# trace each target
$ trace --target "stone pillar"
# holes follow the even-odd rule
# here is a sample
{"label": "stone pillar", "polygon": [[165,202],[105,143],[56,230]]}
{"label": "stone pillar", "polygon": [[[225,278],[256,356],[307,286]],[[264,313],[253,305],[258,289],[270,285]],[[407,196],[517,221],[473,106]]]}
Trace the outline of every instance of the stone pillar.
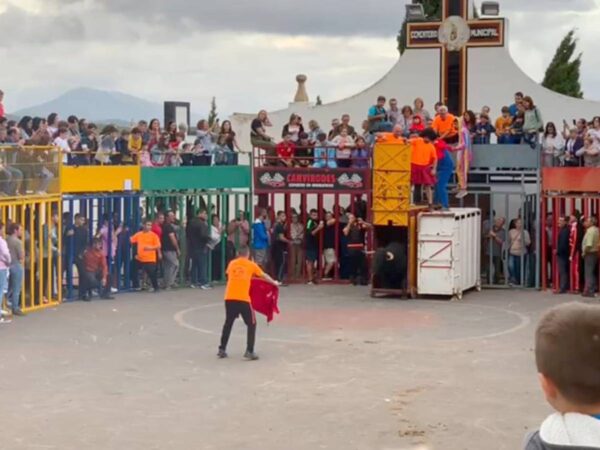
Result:
{"label": "stone pillar", "polygon": [[307,93],[305,84],[307,80],[307,76],[302,74],[296,75],[296,80],[298,84],[297,90],[296,94],[294,98],[294,103],[304,103],[309,102],[308,94]]}

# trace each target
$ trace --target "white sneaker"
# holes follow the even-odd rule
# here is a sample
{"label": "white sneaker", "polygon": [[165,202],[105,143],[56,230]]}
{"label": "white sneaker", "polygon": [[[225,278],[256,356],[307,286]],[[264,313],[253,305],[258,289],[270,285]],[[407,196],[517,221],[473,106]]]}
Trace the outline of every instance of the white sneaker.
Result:
{"label": "white sneaker", "polygon": [[465,190],[462,190],[456,194],[456,198],[461,199],[467,196],[468,194],[469,193]]}
{"label": "white sneaker", "polygon": [[118,289],[113,287],[112,289],[111,287],[111,293],[117,293],[119,292]]}
{"label": "white sneaker", "polygon": [[6,310],[2,309],[0,309],[0,315],[2,316],[6,316],[10,315],[10,312]]}
{"label": "white sneaker", "polygon": [[12,320],[4,317],[0,317],[0,324],[7,324],[12,322]]}
{"label": "white sneaker", "polygon": [[212,286],[211,286],[207,284],[208,285],[204,285],[200,286],[200,289],[205,290],[211,290],[212,288]]}

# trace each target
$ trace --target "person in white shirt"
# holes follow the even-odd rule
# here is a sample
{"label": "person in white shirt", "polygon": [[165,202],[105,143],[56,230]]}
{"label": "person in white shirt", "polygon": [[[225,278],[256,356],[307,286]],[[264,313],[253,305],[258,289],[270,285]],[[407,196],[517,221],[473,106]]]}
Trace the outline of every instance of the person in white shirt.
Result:
{"label": "person in white shirt", "polygon": [[221,281],[222,275],[223,247],[220,245],[223,234],[223,227],[217,214],[212,214],[212,221],[210,231],[210,237],[207,245],[211,252],[212,281]]}
{"label": "person in white shirt", "polygon": [[331,142],[332,146],[337,148],[336,156],[337,160],[337,166],[341,168],[346,168],[350,167],[351,163],[352,150],[355,146],[355,142],[353,138],[349,134],[347,128],[343,127],[340,131],[340,134],[334,138]]}
{"label": "person in white shirt", "polygon": [[564,153],[565,143],[563,136],[558,132],[554,123],[552,122],[548,122],[542,140],[542,150],[543,166],[548,167],[559,166],[558,162],[561,155]]}
{"label": "person in white shirt", "polygon": [[[3,236],[4,234],[4,223],[0,220],[0,307],[5,303],[4,302],[4,294],[8,289],[8,275],[11,262],[11,255],[6,241]],[[0,318],[0,323],[9,323],[11,320],[4,317],[11,313],[0,308]]]}
{"label": "person in white shirt", "polygon": [[69,164],[69,158],[71,151],[71,147],[69,143],[68,134],[68,129],[61,127],[58,131],[58,136],[54,139],[53,144],[60,149],[62,156],[62,160],[63,164]]}

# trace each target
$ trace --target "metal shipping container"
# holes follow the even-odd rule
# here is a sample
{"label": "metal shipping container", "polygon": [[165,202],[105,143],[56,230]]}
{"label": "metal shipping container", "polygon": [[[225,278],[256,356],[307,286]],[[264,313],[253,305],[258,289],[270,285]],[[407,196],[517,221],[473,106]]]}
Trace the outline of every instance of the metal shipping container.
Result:
{"label": "metal shipping container", "polygon": [[418,251],[417,286],[419,295],[430,295],[451,296],[461,300],[463,292],[473,288],[480,290],[481,282],[480,276],[481,256],[481,210],[476,208],[455,208],[444,212],[424,212],[419,215],[418,226]]}

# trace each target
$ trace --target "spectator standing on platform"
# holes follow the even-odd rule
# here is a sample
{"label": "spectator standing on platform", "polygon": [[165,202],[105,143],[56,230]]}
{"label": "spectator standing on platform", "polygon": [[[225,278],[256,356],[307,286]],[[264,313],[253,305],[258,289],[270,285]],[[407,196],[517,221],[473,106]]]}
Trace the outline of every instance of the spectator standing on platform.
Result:
{"label": "spectator standing on platform", "polygon": [[564,165],[568,167],[576,167],[580,166],[581,158],[577,154],[579,150],[583,148],[584,144],[584,138],[579,135],[576,128],[572,128],[566,136],[564,160]]}
{"label": "spectator standing on platform", "polygon": [[223,264],[223,249],[221,243],[224,231],[223,227],[220,221],[218,214],[213,214],[211,218],[210,241],[209,239],[208,247],[211,253],[211,281],[221,281],[223,270],[222,266]]}
{"label": "spectator standing on platform", "polygon": [[236,256],[236,250],[241,247],[249,245],[250,225],[246,217],[246,213],[244,211],[240,210],[235,218],[227,225],[227,266]]}
{"label": "spectator standing on platform", "polygon": [[100,164],[111,164],[111,158],[116,152],[116,140],[118,137],[118,130],[112,125],[108,125],[102,130],[99,148],[95,156],[95,161]]}
{"label": "spectator standing on platform", "polygon": [[521,106],[522,106],[524,96],[522,92],[516,92],[514,96],[514,102],[509,108],[509,112],[511,116],[511,117],[515,118],[517,115]]}
{"label": "spectator standing on platform", "polygon": [[390,122],[394,125],[398,122],[401,116],[401,112],[399,108],[398,109],[397,99],[393,98],[389,100],[389,106],[388,117]]}
{"label": "spectator standing on platform", "polygon": [[315,268],[319,255],[319,244],[320,234],[324,228],[324,222],[319,220],[318,211],[315,209],[311,209],[309,213],[309,217],[306,224],[305,233],[305,251],[307,284],[311,285],[316,283]]}
{"label": "spectator standing on platform", "polygon": [[139,159],[144,144],[143,141],[143,136],[142,132],[139,127],[134,127],[131,131],[129,138],[128,145],[128,149],[132,159],[132,163],[138,163]]}
{"label": "spectator standing on platform", "polygon": [[68,130],[65,126],[58,129],[56,138],[53,141],[53,145],[59,149],[62,156],[62,160],[63,164],[69,164],[69,160],[71,152],[71,147],[68,138]]}
{"label": "spectator standing on platform", "polygon": [[416,98],[413,103],[414,109],[413,107],[413,112],[414,116],[420,116],[422,119],[424,127],[429,126],[432,120],[429,111],[424,108],[424,102],[422,98]]}
{"label": "spectator standing on platform", "polygon": [[369,168],[370,151],[365,140],[362,136],[358,136],[355,142],[355,146],[352,150],[351,161],[352,159],[352,168],[358,169],[362,169]]}
{"label": "spectator standing on platform", "polygon": [[275,144],[273,139],[266,131],[267,127],[271,127],[272,125],[265,110],[261,110],[251,124],[251,143],[253,147],[264,149],[266,150],[267,164],[270,165],[269,158],[273,158],[275,155]]}
{"label": "spectator standing on platform", "polygon": [[404,105],[401,111],[401,115],[398,120],[397,124],[401,125],[403,130],[403,135],[408,138],[413,121],[413,112],[411,107],[407,105]]}
{"label": "spectator standing on platform", "polygon": [[468,110],[463,113],[462,119],[462,129],[468,129],[472,139],[476,136],[477,119],[475,114],[472,110]]}
{"label": "spectator standing on platform", "polygon": [[558,270],[558,293],[563,294],[567,293],[570,287],[569,278],[570,270],[569,266],[570,254],[569,240],[570,236],[570,229],[566,217],[562,216],[558,220],[558,227],[559,227],[556,251]]}
{"label": "spectator standing on platform", "polygon": [[55,138],[59,128],[59,117],[57,113],[50,113],[47,118],[46,120],[48,132],[50,133],[51,139]]}
{"label": "spectator standing on platform", "polygon": [[588,136],[584,138],[584,146],[575,153],[577,157],[583,158],[583,166],[586,167],[595,168],[600,167],[600,148],[594,145],[594,141],[592,137]]}
{"label": "spectator standing on platform", "polygon": [[460,126],[460,129],[458,143],[453,150],[457,152],[456,160],[457,189],[456,197],[460,199],[466,197],[468,194],[468,176],[473,156],[471,132],[467,126]]}
{"label": "spectator standing on platform", "polygon": [[84,301],[90,301],[92,296],[92,290],[97,289],[102,299],[114,299],[110,294],[110,285],[108,277],[109,273],[107,263],[102,250],[102,240],[96,237],[92,242],[92,246],[85,250],[83,257],[83,262],[82,266],[84,270],[80,274],[80,299]]}
{"label": "spectator standing on platform", "polygon": [[511,133],[511,138],[510,143],[514,145],[522,144],[523,138],[524,112],[521,105],[520,108],[516,115],[513,119],[511,126],[510,135]]}
{"label": "spectator standing on platform", "polygon": [[524,114],[523,133],[523,138],[525,142],[531,146],[531,148],[535,148],[538,144],[540,131],[543,131],[543,122],[541,113],[534,103],[531,97],[527,96],[523,100],[523,104],[525,112]]}
{"label": "spectator standing on platform", "polygon": [[68,131],[69,137],[70,139],[74,139],[78,142],[81,138],[81,134],[79,126],[79,121],[77,117],[73,115],[72,115],[67,118],[68,127]]}
{"label": "spectator standing on platform", "polygon": [[417,187],[421,186],[424,188],[428,204],[431,209],[433,203],[433,193],[432,188],[436,183],[436,174],[438,161],[436,149],[433,144],[437,136],[434,130],[429,128],[421,132],[421,137],[411,139],[412,152],[411,155],[411,185]]}
{"label": "spectator standing on platform", "polygon": [[3,102],[4,98],[4,93],[1,89],[0,92],[0,118],[4,118],[5,116],[5,110]]}
{"label": "spectator standing on platform", "polygon": [[[163,216],[163,223],[160,230],[160,235],[163,257],[164,287],[167,291],[177,286],[177,277],[179,273],[179,260],[181,253],[175,225],[175,214],[172,210]],[[156,221],[152,227],[153,232],[157,223]]]}
{"label": "spectator standing on platform", "polygon": [[303,247],[304,241],[304,226],[299,217],[298,212],[293,212],[290,227],[290,239],[291,237],[290,254],[291,264],[290,273],[293,280],[300,280],[302,276],[304,257]]}
{"label": "spectator standing on platform", "polygon": [[334,138],[331,142],[332,146],[336,147],[336,158],[337,166],[341,168],[349,168],[351,164],[352,149],[355,147],[355,143],[347,128],[343,127],[340,131],[340,134]]}
{"label": "spectator standing on platform", "polygon": [[224,138],[225,143],[230,152],[233,154],[233,159],[232,164],[237,166],[238,160],[237,154],[242,152],[237,141],[236,134],[232,127],[231,121],[226,120],[222,123],[220,131],[219,138]]}
{"label": "spectator standing on platform", "polygon": [[522,219],[518,218],[513,221],[514,227],[510,229],[508,239],[508,246],[509,254],[508,258],[509,280],[509,285],[521,285],[521,270],[522,266],[521,262],[523,258],[525,264],[527,268],[526,259],[528,248],[531,244],[531,239],[528,231],[524,229]]}
{"label": "spectator standing on platform", "polygon": [[343,230],[343,234],[347,237],[348,245],[347,243],[350,267],[350,280],[353,285],[359,284],[364,285],[368,285],[367,274],[366,256],[364,250],[365,244],[366,232],[372,227],[361,218],[357,218],[353,213],[348,213],[348,223]]}
{"label": "spectator standing on platform", "polygon": [[449,145],[444,141],[440,139],[435,139],[434,144],[436,150],[438,162],[437,171],[437,178],[435,188],[434,202],[441,205],[443,210],[449,210],[448,184],[455,169],[454,163],[450,151]]}
{"label": "spectator standing on platform", "polygon": [[582,243],[582,254],[584,263],[585,283],[583,294],[584,297],[595,297],[598,286],[597,285],[598,272],[597,267],[598,261],[598,257],[600,250],[600,234],[597,226],[598,222],[596,217],[587,217],[584,223],[585,233]]}
{"label": "spectator standing on platform", "polygon": [[408,131],[408,135],[420,135],[420,134],[425,128],[424,120],[423,120],[422,116],[418,115],[414,115],[411,126],[409,130]]}
{"label": "spectator standing on platform", "polygon": [[24,272],[24,252],[22,240],[22,228],[20,224],[16,223],[10,223],[7,228],[7,236],[6,241],[10,256],[11,261],[9,271],[8,301],[12,310],[13,316],[25,316],[21,309],[21,299],[20,301]]}
{"label": "spectator standing on platform", "polygon": [[565,144],[563,137],[558,132],[554,123],[552,122],[548,122],[542,139],[542,154],[543,160],[542,162],[544,167],[549,167],[558,166]]}
{"label": "spectator standing on platform", "polygon": [[588,136],[592,137],[594,141],[594,146],[600,148],[600,117],[597,116],[593,118],[591,127],[588,130]]}
{"label": "spectator standing on platform", "polygon": [[33,124],[33,120],[31,116],[23,116],[16,127],[19,129],[20,134],[20,138],[26,141],[26,142],[30,140],[33,133],[32,124]]}
{"label": "spectator standing on platform", "polygon": [[334,118],[336,119],[332,119],[331,126],[331,128],[328,134],[328,140],[332,140],[337,134],[340,123],[340,119]]}
{"label": "spectator standing on platform", "polygon": [[350,124],[350,115],[348,114],[343,114],[341,120],[341,124],[338,125],[336,129],[336,133],[334,137],[341,134],[343,128],[346,128],[348,133],[353,139],[355,139],[357,134],[354,127]]}
{"label": "spectator standing on platform", "polygon": [[189,243],[190,255],[192,260],[191,271],[191,288],[199,287],[204,290],[211,289],[208,280],[208,243],[210,239],[210,226],[207,221],[208,217],[206,209],[200,209],[196,217],[192,219],[188,227],[187,238]]}
{"label": "spectator standing on platform", "polygon": [[434,119],[432,125],[433,130],[439,135],[439,137],[447,143],[457,143],[459,139],[456,123],[456,117],[448,112],[447,106],[441,105],[438,109],[439,114]]}
{"label": "spectator standing on platform", "polygon": [[495,129],[489,120],[489,116],[486,114],[481,114],[479,122],[475,126],[475,133],[474,144],[485,145],[490,144],[491,135],[495,133]]}
{"label": "spectator standing on platform", "polygon": [[505,106],[502,109],[502,113],[500,117],[496,120],[495,125],[495,132],[497,136],[497,144],[510,144],[510,129],[513,121],[512,117],[510,113],[509,107]]}
{"label": "spectator standing on platform", "polygon": [[284,138],[288,135],[290,136],[290,140],[294,143],[298,142],[300,138],[300,134],[304,132],[304,128],[301,122],[301,117],[293,112],[290,117],[289,122],[283,127],[282,134],[282,138]]}
{"label": "spectator standing on platform", "polygon": [[388,132],[392,130],[393,125],[390,121],[386,110],[385,109],[386,98],[383,96],[379,96],[377,99],[377,103],[369,109],[368,115],[369,125],[370,123],[369,131],[373,133],[376,132]]}
{"label": "spectator standing on platform", "polygon": [[296,150],[296,146],[292,141],[292,134],[286,134],[283,141],[276,145],[276,153],[278,158],[277,165],[283,167],[294,167],[294,158]]}
{"label": "spectator standing on platform", "polygon": [[161,135],[161,125],[159,119],[155,119],[150,120],[149,127],[149,139],[147,142],[148,148],[151,148],[158,143],[158,141]]}
{"label": "spectator standing on platform", "polygon": [[283,283],[287,274],[287,263],[289,247],[291,242],[286,235],[286,214],[282,211],[278,211],[276,221],[273,232],[273,242],[272,247],[274,262],[274,267],[276,274],[276,279],[281,283]]}
{"label": "spectator standing on platform", "polygon": [[317,137],[317,141],[315,145],[314,152],[314,159],[313,168],[337,168],[336,155],[336,150],[331,143],[327,141],[327,135],[324,133],[320,133]]}
{"label": "spectator standing on platform", "polygon": [[309,127],[308,138],[311,144],[315,144],[318,140],[318,136],[323,132],[320,127],[317,121],[315,120],[310,120],[309,123]]}
{"label": "spectator standing on platform", "polygon": [[267,219],[267,210],[263,208],[260,211],[252,227],[253,235],[253,245],[254,261],[264,270],[266,270],[268,263],[268,257],[270,244],[269,231],[268,227],[266,223]]}

